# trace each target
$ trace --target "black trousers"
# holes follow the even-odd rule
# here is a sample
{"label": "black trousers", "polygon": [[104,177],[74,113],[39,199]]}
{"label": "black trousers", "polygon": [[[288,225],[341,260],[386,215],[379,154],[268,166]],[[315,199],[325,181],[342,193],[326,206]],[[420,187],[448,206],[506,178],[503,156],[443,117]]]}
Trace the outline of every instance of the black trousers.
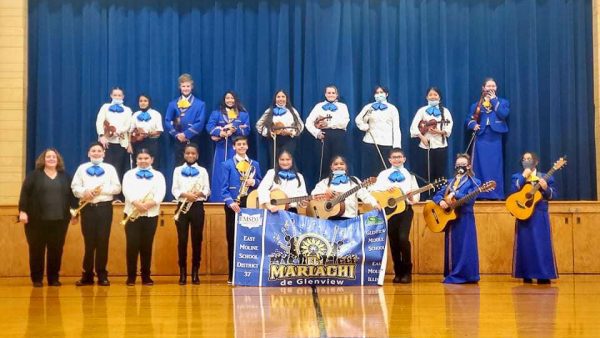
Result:
{"label": "black trousers", "polygon": [[388,166],[387,160],[389,152],[392,148],[391,146],[385,146],[379,145],[378,147],[380,152],[383,157],[383,162],[375,145],[373,144],[362,142],[362,161],[361,172],[358,176],[362,178],[371,177],[377,177],[378,174]]}
{"label": "black trousers", "polygon": [[116,170],[118,177],[122,181],[124,175],[131,167],[131,162],[130,155],[125,148],[123,148],[120,144],[114,143],[108,143],[108,149],[106,149],[106,153],[104,161],[114,166]]}
{"label": "black trousers", "polygon": [[393,263],[394,263],[394,271],[396,276],[400,276],[411,273],[412,269],[411,252],[411,245],[409,238],[411,228],[411,224],[414,212],[411,206],[407,205],[406,210],[399,214],[392,216],[388,221],[388,234]]}
{"label": "black trousers", "polygon": [[128,278],[135,279],[137,270],[137,264],[138,256],[140,257],[141,269],[141,275],[144,277],[149,277],[151,264],[153,241],[157,226],[158,216],[150,217],[141,216],[136,221],[127,223],[125,227],[126,237],[127,272]]}
{"label": "black trousers", "polygon": [[334,157],[340,155],[345,157],[346,140],[345,139],[346,132],[341,129],[324,129],[322,130],[325,134],[325,137],[323,141],[321,173],[320,179],[327,177],[330,171],[330,167],[331,161]]}
{"label": "black trousers", "polygon": [[48,283],[58,281],[64,244],[68,226],[69,220],[45,221],[41,220],[31,221],[25,225],[25,232],[29,248],[29,255],[30,275],[32,282],[42,282],[43,279],[45,259],[47,261],[46,270]]}
{"label": "black trousers", "polygon": [[86,279],[93,279],[94,273],[94,268],[99,279],[103,279],[107,277],[108,273],[106,269],[108,255],[109,241],[113,214],[113,210],[111,202],[102,202],[95,204],[89,204],[81,210],[81,228],[84,240],[85,248],[83,262],[83,277]]}
{"label": "black trousers", "polygon": [[146,138],[143,140],[138,142],[132,143],[133,151],[133,155],[134,163],[137,155],[141,149],[148,149],[154,158],[152,166],[155,168],[160,168],[160,157],[159,138]]}
{"label": "black trousers", "polygon": [[[225,204],[224,208],[225,212],[226,224],[226,235],[228,255],[228,275],[230,281],[233,276],[233,262],[235,235],[235,212]],[[246,207],[247,198],[243,197],[240,201],[240,207]]]}
{"label": "black trousers", "polygon": [[428,150],[419,148],[419,155],[422,169],[420,175],[425,179],[429,179],[431,183],[438,178],[444,177],[448,177],[449,172],[447,167],[448,153],[448,147],[432,149],[429,150],[429,172],[428,169]]}
{"label": "black trousers", "polygon": [[[179,266],[183,268],[187,266],[187,249],[189,233],[191,232],[192,256],[192,268],[199,268],[201,259],[201,248],[203,236],[204,222],[205,213],[204,209],[203,202],[198,201],[193,203],[190,209],[186,214],[180,213],[179,219],[176,223],[178,239],[178,248]],[[180,207],[181,203],[177,206]]]}
{"label": "black trousers", "polygon": [[[276,158],[283,150],[287,150],[289,152],[294,156],[295,151],[297,142],[297,137],[293,138],[289,136],[277,136],[276,141]],[[268,152],[269,154],[269,161],[270,167],[273,167],[273,151],[274,141],[271,137],[269,143],[270,147]]]}

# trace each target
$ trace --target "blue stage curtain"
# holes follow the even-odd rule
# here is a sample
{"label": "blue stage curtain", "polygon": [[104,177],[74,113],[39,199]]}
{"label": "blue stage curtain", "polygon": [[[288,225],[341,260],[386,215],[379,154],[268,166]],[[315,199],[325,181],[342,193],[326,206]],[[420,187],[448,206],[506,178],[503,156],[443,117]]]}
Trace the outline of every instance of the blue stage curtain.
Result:
{"label": "blue stage curtain", "polygon": [[[407,150],[410,168],[416,169],[417,140],[409,138],[408,128],[416,110],[423,105],[426,88],[432,84],[442,89],[446,106],[451,110],[456,124],[450,142],[449,169],[455,153],[464,151],[470,137],[462,125],[470,104],[478,99],[482,79],[488,75],[497,79],[500,95],[511,102],[510,130],[505,139],[505,177],[520,169],[519,156],[525,149],[538,152],[542,160],[539,170],[545,171],[561,154],[569,154],[570,165],[555,177],[563,199],[595,199],[595,185],[592,36],[592,1],[558,0],[458,0],[436,1],[409,0],[397,1],[338,0],[272,1],[223,0],[209,1],[137,0],[39,0],[29,2],[28,168],[32,167],[36,155],[46,147],[55,146],[64,154],[68,170],[73,172],[78,164],[86,160],[87,145],[96,139],[94,123],[98,108],[107,101],[110,88],[117,85],[125,89],[127,106],[137,109],[137,95],[143,92],[151,95],[155,109],[164,114],[168,101],[178,95],[177,76],[187,71],[195,77],[195,94],[207,103],[207,113],[216,108],[225,90],[235,89],[249,111],[253,125],[270,103],[276,88],[290,91],[293,104],[305,119],[315,103],[323,99],[323,89],[326,84],[336,84],[351,113],[348,137],[349,149],[358,149],[363,135],[354,124],[354,117],[363,105],[372,100],[372,88],[378,84],[389,87],[389,101],[399,107],[403,147]],[[317,182],[320,145],[305,131],[299,145],[296,162],[310,188]],[[249,153],[267,169],[269,150],[266,140],[252,132]],[[170,178],[173,169],[168,136],[162,135],[161,169]],[[204,132],[201,144],[201,164],[209,169],[213,146]],[[353,173],[359,175],[361,153],[351,152],[349,157]]]}

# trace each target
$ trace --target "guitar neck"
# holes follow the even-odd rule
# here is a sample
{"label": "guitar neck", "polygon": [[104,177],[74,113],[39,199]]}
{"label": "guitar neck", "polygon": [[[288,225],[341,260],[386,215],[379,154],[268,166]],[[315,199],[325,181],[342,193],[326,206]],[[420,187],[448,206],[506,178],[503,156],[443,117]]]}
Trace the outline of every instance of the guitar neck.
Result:
{"label": "guitar neck", "polygon": [[313,197],[315,196],[309,195],[307,196],[302,196],[298,197],[288,198],[275,199],[276,203],[274,204],[279,205],[288,204],[292,203],[296,203],[304,201],[309,201],[315,198]]}
{"label": "guitar neck", "polygon": [[362,188],[363,186],[364,185],[360,184],[359,185],[338,196],[333,199],[332,201],[332,205],[336,205],[343,201],[348,197],[356,192]]}
{"label": "guitar neck", "polygon": [[434,185],[430,183],[430,184],[427,185],[413,191],[410,191],[409,193],[399,197],[395,199],[397,203],[408,198],[408,195],[420,194],[421,193],[431,189],[434,188]]}
{"label": "guitar neck", "polygon": [[[544,179],[546,181],[552,176],[557,169],[554,167],[553,167],[541,178]],[[541,187],[538,180],[532,187],[530,193],[535,194],[533,193],[537,192],[540,188]]]}
{"label": "guitar neck", "polygon": [[453,208],[457,208],[472,200],[473,199],[483,191],[481,190],[478,187],[478,189],[473,191],[465,196],[454,203]]}

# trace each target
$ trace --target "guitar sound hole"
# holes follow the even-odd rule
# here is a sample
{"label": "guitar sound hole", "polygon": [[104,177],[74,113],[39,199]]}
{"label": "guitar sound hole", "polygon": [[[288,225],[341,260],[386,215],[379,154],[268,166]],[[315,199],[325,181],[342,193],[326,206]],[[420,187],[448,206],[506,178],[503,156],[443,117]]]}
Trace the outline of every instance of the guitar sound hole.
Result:
{"label": "guitar sound hole", "polygon": [[532,198],[533,197],[531,193],[526,193],[525,196],[528,200]]}
{"label": "guitar sound hole", "polygon": [[333,207],[331,202],[327,202],[325,205],[325,209],[328,211],[330,211],[332,208]]}
{"label": "guitar sound hole", "polygon": [[525,204],[528,208],[532,206],[533,202],[532,200],[527,200],[525,203]]}
{"label": "guitar sound hole", "polygon": [[273,199],[270,201],[271,206],[272,205],[277,205],[277,200]]}
{"label": "guitar sound hole", "polygon": [[389,207],[394,207],[396,206],[396,202],[395,199],[391,198],[389,198],[387,203]]}

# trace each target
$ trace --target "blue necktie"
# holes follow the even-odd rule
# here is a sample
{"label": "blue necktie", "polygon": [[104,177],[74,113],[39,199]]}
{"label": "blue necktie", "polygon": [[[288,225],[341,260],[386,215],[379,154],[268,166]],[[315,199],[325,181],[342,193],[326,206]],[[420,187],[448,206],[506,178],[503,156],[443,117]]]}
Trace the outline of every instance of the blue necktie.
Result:
{"label": "blue necktie", "polygon": [[371,107],[375,110],[383,110],[387,109],[388,106],[386,104],[378,102],[374,102]]}
{"label": "blue necktie", "polygon": [[441,116],[441,112],[438,106],[429,106],[426,110],[427,113],[432,116],[437,117]]}
{"label": "blue necktie", "polygon": [[349,182],[349,178],[346,174],[342,175],[334,176],[331,181],[331,183],[335,185],[344,184]]}
{"label": "blue necktie", "polygon": [[143,111],[137,116],[137,120],[144,122],[150,121],[151,120],[151,116],[147,111]]}
{"label": "blue necktie", "polygon": [[136,172],[136,176],[141,179],[150,179],[154,176],[150,170],[146,169],[141,169]]}
{"label": "blue necktie", "polygon": [[333,103],[329,102],[325,104],[322,107],[323,110],[328,111],[326,110],[332,111],[332,112],[337,110],[339,108]]}
{"label": "blue necktie", "polygon": [[199,170],[196,168],[192,166],[185,166],[182,170],[181,172],[183,176],[188,177],[194,177],[198,175],[199,174]]}
{"label": "blue necktie", "polygon": [[405,180],[405,175],[404,177],[403,173],[398,170],[395,170],[390,174],[388,178],[390,182],[401,182]]}
{"label": "blue necktie", "polygon": [[273,115],[276,116],[280,116],[285,114],[287,110],[287,109],[279,107],[274,107],[273,110]]}
{"label": "blue necktie", "polygon": [[105,172],[103,168],[98,165],[91,165],[86,171],[87,174],[91,176],[98,176],[98,177],[102,176]]}
{"label": "blue necktie", "polygon": [[113,104],[109,107],[109,111],[117,113],[121,113],[124,112],[124,108],[121,105],[117,104]]}
{"label": "blue necktie", "polygon": [[278,172],[278,176],[282,179],[287,180],[292,180],[296,178],[296,174],[294,172],[287,170],[283,170]]}

